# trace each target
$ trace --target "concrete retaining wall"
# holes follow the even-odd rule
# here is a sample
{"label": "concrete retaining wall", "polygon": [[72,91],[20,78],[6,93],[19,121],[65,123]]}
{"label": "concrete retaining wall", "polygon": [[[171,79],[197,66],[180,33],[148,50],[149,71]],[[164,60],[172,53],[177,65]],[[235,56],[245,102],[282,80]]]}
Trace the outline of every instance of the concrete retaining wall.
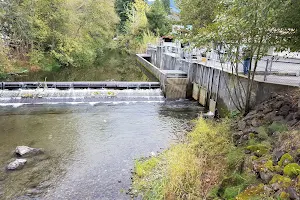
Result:
{"label": "concrete retaining wall", "polygon": [[[190,81],[186,78],[180,78],[168,77],[168,74],[164,72],[146,59],[145,58],[149,56],[148,54],[142,55],[144,54],[138,54],[137,56],[137,60],[141,66],[145,68],[159,80],[161,84],[161,88],[163,91],[166,98],[171,100],[182,99],[183,99],[187,98],[186,93],[187,95],[187,85]],[[151,59],[153,55],[153,58],[155,58],[150,60],[156,64],[158,60],[156,60],[155,53],[152,54],[151,55]],[[152,51],[155,52],[155,50]]]}
{"label": "concrete retaining wall", "polygon": [[[159,69],[168,70],[182,70],[188,74],[188,80],[186,92],[187,92],[187,98],[192,98],[193,94],[193,88],[198,85],[199,88],[194,88],[194,94],[198,89],[199,97],[197,98],[204,106],[208,106],[214,107],[214,101],[217,102],[217,107],[220,112],[231,111],[236,110],[239,105],[243,107],[245,99],[245,93],[248,83],[248,79],[240,76],[238,77],[234,74],[223,71],[220,69],[210,67],[191,61],[191,62],[184,59],[181,59],[174,54],[168,53],[163,53],[163,50],[160,46],[155,49],[148,49],[147,53],[151,56],[151,63],[156,65]],[[270,97],[270,95],[274,92],[290,91],[298,89],[297,87],[254,81],[253,90],[251,100],[251,106],[253,107]],[[215,111],[212,107],[211,112]]]}

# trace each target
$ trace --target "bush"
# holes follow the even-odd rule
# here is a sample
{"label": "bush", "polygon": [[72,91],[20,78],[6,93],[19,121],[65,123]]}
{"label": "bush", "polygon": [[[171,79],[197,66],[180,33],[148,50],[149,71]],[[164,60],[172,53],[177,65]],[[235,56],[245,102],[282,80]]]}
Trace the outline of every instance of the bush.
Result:
{"label": "bush", "polygon": [[272,134],[276,132],[282,133],[283,132],[288,130],[287,126],[286,125],[279,122],[273,122],[268,128],[269,132]]}

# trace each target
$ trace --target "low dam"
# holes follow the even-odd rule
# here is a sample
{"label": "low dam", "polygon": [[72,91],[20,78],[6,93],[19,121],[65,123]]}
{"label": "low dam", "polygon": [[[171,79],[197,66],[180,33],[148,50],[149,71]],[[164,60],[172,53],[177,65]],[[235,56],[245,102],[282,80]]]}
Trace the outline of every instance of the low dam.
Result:
{"label": "low dam", "polygon": [[[83,82],[0,82],[0,99],[0,199],[43,199],[47,200],[58,199],[131,199],[127,192],[131,185],[131,171],[134,166],[134,159],[155,155],[183,137],[186,132],[191,129],[189,121],[196,118],[204,109],[195,102],[183,99],[179,101],[172,101],[166,100],[163,90],[169,88],[179,93],[174,96],[172,92],[166,93],[174,99],[185,98],[186,74],[178,71],[166,71],[161,75],[168,78],[168,84],[173,82],[180,83],[179,86],[167,85],[162,86],[161,82],[125,82],[121,81]],[[27,161],[23,169],[12,171],[6,169],[10,162],[19,157],[12,153],[17,146],[26,146],[43,149],[44,154],[23,158]]]}

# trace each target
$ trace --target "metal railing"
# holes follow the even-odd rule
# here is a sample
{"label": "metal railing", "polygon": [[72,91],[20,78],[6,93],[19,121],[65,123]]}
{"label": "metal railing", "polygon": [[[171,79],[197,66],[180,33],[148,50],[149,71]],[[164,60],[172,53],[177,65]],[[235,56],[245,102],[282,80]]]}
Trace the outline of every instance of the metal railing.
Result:
{"label": "metal railing", "polygon": [[[300,58],[289,58],[277,55],[269,55],[264,57],[258,61],[256,70],[255,75],[255,79],[259,81],[266,82],[281,84],[283,85],[300,86]],[[236,71],[236,67],[238,72],[242,77],[244,75],[243,66],[243,61],[241,57],[238,65],[232,63],[231,58],[228,52],[224,51],[219,51],[215,50],[207,51],[207,49],[191,48],[182,48],[180,43],[164,43],[164,42],[160,44],[163,50],[162,54],[168,54],[174,57],[192,62],[203,64],[210,67],[217,68],[221,68],[224,70],[229,72]],[[255,59],[253,60],[252,66],[254,66]],[[253,67],[252,69],[253,74]]]}

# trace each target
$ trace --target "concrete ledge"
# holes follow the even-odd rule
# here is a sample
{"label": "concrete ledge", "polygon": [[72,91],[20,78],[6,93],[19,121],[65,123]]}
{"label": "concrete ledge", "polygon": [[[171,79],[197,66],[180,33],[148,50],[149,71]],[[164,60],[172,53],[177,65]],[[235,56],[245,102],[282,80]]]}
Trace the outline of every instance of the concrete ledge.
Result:
{"label": "concrete ledge", "polygon": [[156,77],[160,81],[161,85],[161,87],[164,93],[166,98],[174,100],[179,99],[184,99],[186,98],[187,88],[189,81],[185,72],[178,70],[161,70],[155,66],[145,59],[142,57],[144,56],[148,57],[150,55],[146,54],[137,54],[137,59],[141,65],[145,68]]}

